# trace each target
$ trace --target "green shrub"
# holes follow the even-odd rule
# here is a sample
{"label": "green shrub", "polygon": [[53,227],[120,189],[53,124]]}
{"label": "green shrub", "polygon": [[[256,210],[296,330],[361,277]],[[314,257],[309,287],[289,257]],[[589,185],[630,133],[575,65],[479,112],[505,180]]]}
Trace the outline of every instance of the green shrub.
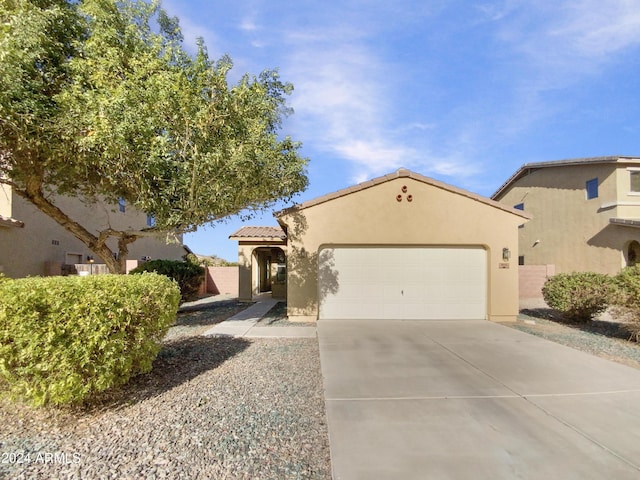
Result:
{"label": "green shrub", "polygon": [[195,297],[204,278],[205,269],[201,266],[188,261],[162,260],[150,260],[132,270],[129,274],[136,274],[144,272],[154,272],[166,276],[175,280],[179,285],[182,301],[187,301]]}
{"label": "green shrub", "polygon": [[0,383],[7,385],[11,396],[24,398],[34,405],[73,403],[80,403],[94,394],[125,383],[134,375],[148,372],[161,347],[161,341],[171,324],[175,322],[179,298],[178,289],[174,282],[154,273],[135,276],[107,275],[83,277],[36,277],[0,282]]}
{"label": "green shrub", "polygon": [[614,284],[616,288],[616,293],[614,299],[616,316],[625,321],[623,326],[629,333],[631,338],[638,342],[640,339],[640,265],[624,268],[614,279]]}
{"label": "green shrub", "polygon": [[608,275],[589,272],[576,272],[572,273],[564,273],[553,276],[546,281],[542,291],[545,302],[552,308],[559,311],[568,319],[574,321],[587,321],[607,309],[612,295],[612,281]]}

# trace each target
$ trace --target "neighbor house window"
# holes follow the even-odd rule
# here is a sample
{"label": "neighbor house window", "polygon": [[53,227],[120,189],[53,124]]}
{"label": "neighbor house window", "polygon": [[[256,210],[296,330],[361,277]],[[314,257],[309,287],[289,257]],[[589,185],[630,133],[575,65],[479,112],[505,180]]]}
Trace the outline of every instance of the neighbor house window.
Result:
{"label": "neighbor house window", "polygon": [[596,178],[589,180],[586,183],[586,196],[587,200],[593,199],[598,197],[598,180],[599,179]]}
{"label": "neighbor house window", "polygon": [[639,193],[640,193],[640,170],[637,171],[633,170],[634,171],[630,171],[630,192]]}
{"label": "neighbor house window", "polygon": [[151,227],[155,227],[156,223],[155,218],[153,215],[147,215],[147,219],[146,222],[147,226]]}
{"label": "neighbor house window", "polygon": [[[514,209],[516,209],[524,211],[524,203],[521,203],[514,205]],[[522,225],[519,225],[519,228],[524,228],[524,224],[520,224]]]}
{"label": "neighbor house window", "polygon": [[518,255],[518,265],[525,265],[525,259],[524,255],[520,255],[519,257]]}
{"label": "neighbor house window", "polygon": [[123,198],[119,198],[118,201],[119,207],[119,211],[124,213],[126,210],[125,200]]}

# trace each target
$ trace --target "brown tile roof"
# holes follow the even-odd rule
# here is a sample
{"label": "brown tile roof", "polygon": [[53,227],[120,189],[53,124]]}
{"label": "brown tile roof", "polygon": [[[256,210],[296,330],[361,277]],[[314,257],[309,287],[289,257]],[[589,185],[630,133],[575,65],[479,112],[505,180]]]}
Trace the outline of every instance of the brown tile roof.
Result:
{"label": "brown tile roof", "polygon": [[15,227],[21,228],[24,227],[24,223],[15,219],[8,217],[7,217],[0,215],[0,226]]}
{"label": "brown tile roof", "polygon": [[286,239],[286,235],[281,227],[261,226],[247,226],[241,228],[237,231],[228,237],[233,240],[256,239],[283,240]]}
{"label": "brown tile roof", "polygon": [[410,178],[441,189],[464,196],[471,199],[525,218],[530,219],[530,215],[520,210],[516,210],[486,197],[468,191],[402,168],[395,172],[331,193],[274,213],[276,218],[338,198],[399,178]]}
{"label": "brown tile roof", "polygon": [[502,185],[501,185],[491,197],[493,199],[498,198],[513,183],[531,171],[542,168],[597,164],[610,163],[640,163],[640,157],[626,156],[601,156],[599,157],[567,159],[562,160],[538,162],[527,163],[523,165]]}

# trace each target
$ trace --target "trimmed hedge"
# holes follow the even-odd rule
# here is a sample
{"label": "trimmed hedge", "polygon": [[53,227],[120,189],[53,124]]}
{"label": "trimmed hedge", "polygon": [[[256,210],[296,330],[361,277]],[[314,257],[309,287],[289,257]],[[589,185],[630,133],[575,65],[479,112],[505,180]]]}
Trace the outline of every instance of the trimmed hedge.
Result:
{"label": "trimmed hedge", "polygon": [[640,264],[634,266],[625,268],[614,277],[614,283],[616,288],[615,305],[615,314],[625,320],[623,326],[628,332],[631,338],[637,342],[640,341]]}
{"label": "trimmed hedge", "polygon": [[608,275],[590,272],[575,272],[573,273],[561,273],[550,278],[546,281],[542,291],[545,302],[552,308],[559,311],[568,319],[574,321],[588,321],[598,314],[606,310],[612,297],[612,280]]}
{"label": "trimmed hedge", "polygon": [[133,376],[150,371],[161,346],[161,341],[168,329],[175,321],[180,295],[174,282],[161,275],[145,274],[136,276],[106,275],[83,277],[36,277],[0,282],[0,380],[6,384],[12,397],[25,399],[34,405],[80,403],[94,394],[125,383]]}
{"label": "trimmed hedge", "polygon": [[154,272],[166,276],[175,280],[180,288],[181,298],[183,302],[192,299],[197,295],[200,286],[204,278],[205,268],[190,261],[162,260],[150,260],[132,270],[129,274],[137,274],[145,272]]}

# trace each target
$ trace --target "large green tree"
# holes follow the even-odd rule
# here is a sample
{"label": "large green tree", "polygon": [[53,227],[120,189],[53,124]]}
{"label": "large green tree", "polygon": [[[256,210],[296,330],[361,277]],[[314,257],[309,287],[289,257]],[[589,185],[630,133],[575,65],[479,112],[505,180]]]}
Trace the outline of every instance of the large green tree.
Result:
{"label": "large green tree", "polygon": [[[282,82],[274,69],[255,76],[245,75],[232,86],[227,79],[232,64],[228,56],[212,62],[202,41],[198,43],[196,55],[186,53],[177,19],[168,17],[158,3],[133,0],[0,0],[0,180],[80,239],[104,261],[112,272],[123,272],[129,244],[142,236],[163,232],[169,235],[186,232],[235,214],[264,210],[280,199],[287,200],[307,187],[306,160],[299,155],[299,144],[279,134],[282,118],[290,112],[285,101],[293,86]],[[107,228],[95,233],[60,209],[55,200],[61,195],[78,197],[88,204],[104,200],[116,204],[119,198],[156,218],[154,227],[136,231]],[[117,238],[117,248],[110,248],[108,239]]]}

